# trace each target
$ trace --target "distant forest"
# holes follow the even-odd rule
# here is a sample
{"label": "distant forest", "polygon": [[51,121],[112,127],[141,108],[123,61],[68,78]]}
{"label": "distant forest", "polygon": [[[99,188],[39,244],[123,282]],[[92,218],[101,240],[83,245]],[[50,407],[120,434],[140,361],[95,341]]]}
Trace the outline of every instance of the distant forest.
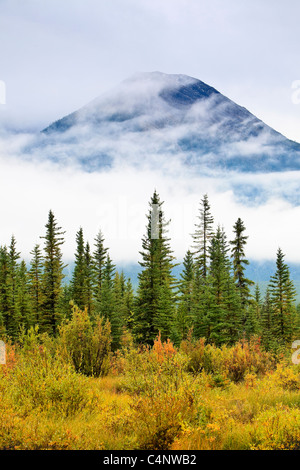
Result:
{"label": "distant forest", "polygon": [[300,310],[296,303],[296,291],[281,248],[276,253],[276,269],[268,284],[266,291],[262,294],[258,285],[244,275],[249,264],[246,255],[247,236],[244,222],[239,217],[233,227],[233,235],[230,241],[220,224],[215,230],[207,193],[201,198],[190,249],[186,252],[178,278],[173,275],[176,262],[168,235],[168,224],[159,195],[156,190],[150,198],[146,232],[141,241],[140,252],[140,269],[137,288],[133,290],[132,281],[119,270],[112,260],[102,231],[96,235],[92,246],[85,240],[82,227],[76,233],[76,251],[74,255],[74,266],[69,282],[64,282],[63,246],[65,233],[50,210],[41,243],[34,246],[31,252],[30,264],[26,265],[18,251],[16,239],[13,235],[9,246],[0,246],[0,336],[16,343],[21,334],[33,327],[38,327],[39,332],[57,336],[61,325],[72,316],[72,309],[76,307],[87,312],[92,323],[101,317],[110,322],[113,350],[118,349],[122,335],[126,332],[130,332],[136,343],[152,345],[159,333],[164,341],[169,339],[177,346],[191,334],[195,339],[205,338],[206,342],[217,346],[233,344],[242,339],[259,338],[265,350],[279,350],[291,345],[292,340],[300,338]]}

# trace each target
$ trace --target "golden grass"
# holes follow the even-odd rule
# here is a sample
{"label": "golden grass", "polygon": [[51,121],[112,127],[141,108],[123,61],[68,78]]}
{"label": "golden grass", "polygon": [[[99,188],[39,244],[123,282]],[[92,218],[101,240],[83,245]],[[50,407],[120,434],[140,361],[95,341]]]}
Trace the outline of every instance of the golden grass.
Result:
{"label": "golden grass", "polygon": [[[300,382],[299,367],[283,361],[273,369],[256,372],[243,366],[244,373],[241,379],[234,382],[231,363],[228,374],[219,356],[221,368],[214,372],[190,373],[186,356],[167,345],[142,352],[133,350],[122,356],[122,371],[100,378],[86,377],[77,373],[68,365],[55,356],[35,351],[31,354],[13,350],[8,351],[8,364],[0,368],[0,449],[79,449],[96,450],[168,449],[179,450],[300,449]],[[228,360],[229,352],[224,350],[224,357]]]}

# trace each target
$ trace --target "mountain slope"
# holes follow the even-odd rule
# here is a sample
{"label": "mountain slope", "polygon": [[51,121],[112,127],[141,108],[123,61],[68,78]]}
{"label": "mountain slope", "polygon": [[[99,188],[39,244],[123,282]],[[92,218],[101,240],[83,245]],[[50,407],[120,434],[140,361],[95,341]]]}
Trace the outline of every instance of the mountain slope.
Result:
{"label": "mountain slope", "polygon": [[208,171],[220,169],[236,170],[246,172],[268,172],[300,169],[300,145],[289,140],[268,126],[244,108],[238,105],[213,88],[197,79],[183,75],[170,75],[157,72],[151,73],[139,73],[123,82],[111,92],[97,98],[82,108],[55,122],[42,131],[38,144],[44,148],[48,157],[62,159],[75,158],[89,169],[95,169],[121,161],[132,163],[136,165],[146,161],[150,164],[167,166],[178,162],[199,171]]}

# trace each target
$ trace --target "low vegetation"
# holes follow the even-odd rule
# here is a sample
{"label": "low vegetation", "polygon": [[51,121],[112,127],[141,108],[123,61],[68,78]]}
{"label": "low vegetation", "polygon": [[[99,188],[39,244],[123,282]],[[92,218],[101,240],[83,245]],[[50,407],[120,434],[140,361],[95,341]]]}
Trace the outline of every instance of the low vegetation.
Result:
{"label": "low vegetation", "polygon": [[[164,450],[260,449],[295,450],[300,448],[300,366],[291,362],[291,352],[276,354],[264,351],[257,337],[228,346],[217,347],[206,343],[204,339],[194,340],[191,335],[177,347],[169,340],[163,342],[159,334],[151,346],[135,345],[129,332],[124,331],[119,350],[112,352],[109,343],[109,326],[100,321],[95,328],[89,325],[84,313],[75,308],[70,322],[61,327],[60,333],[55,339],[33,328],[23,335],[18,344],[7,344],[6,364],[0,366],[0,449],[62,449],[135,450],[139,449]],[[82,340],[75,343],[70,331],[70,324],[73,331],[81,331],[75,338]],[[96,334],[97,341],[90,341]]]}

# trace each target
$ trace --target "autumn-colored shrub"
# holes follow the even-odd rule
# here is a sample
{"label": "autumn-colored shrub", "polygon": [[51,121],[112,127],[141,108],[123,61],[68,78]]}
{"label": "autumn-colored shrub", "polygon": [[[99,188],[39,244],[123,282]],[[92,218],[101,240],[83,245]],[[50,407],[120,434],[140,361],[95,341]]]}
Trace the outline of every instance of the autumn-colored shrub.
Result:
{"label": "autumn-colored shrub", "polygon": [[277,366],[276,370],[272,376],[273,380],[280,386],[287,390],[296,391],[300,391],[300,370],[298,366],[292,365],[287,365],[282,363]]}
{"label": "autumn-colored shrub", "polygon": [[241,341],[232,346],[225,346],[219,347],[209,344],[205,345],[204,338],[197,341],[190,340],[182,343],[181,349],[189,358],[187,367],[190,372],[197,373],[204,371],[209,374],[229,379],[234,382],[238,382],[244,379],[248,373],[263,374],[275,367],[275,361],[272,355],[262,349],[258,340],[246,341]]}

